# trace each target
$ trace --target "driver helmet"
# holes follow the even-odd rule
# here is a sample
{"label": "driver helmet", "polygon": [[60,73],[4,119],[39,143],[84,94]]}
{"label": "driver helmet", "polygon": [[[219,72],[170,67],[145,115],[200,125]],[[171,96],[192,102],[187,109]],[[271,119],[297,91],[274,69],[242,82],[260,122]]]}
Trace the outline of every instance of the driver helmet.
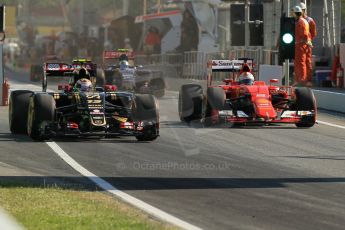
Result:
{"label": "driver helmet", "polygon": [[241,70],[241,73],[238,79],[238,82],[241,84],[249,85],[253,85],[255,79],[254,78],[253,74],[251,72],[250,67],[246,64],[244,64]]}
{"label": "driver helmet", "polygon": [[293,7],[292,10],[294,13],[302,13],[302,8],[299,6],[297,5]]}
{"label": "driver helmet", "polygon": [[120,63],[122,61],[128,61],[129,59],[127,55],[128,54],[121,54],[119,58]]}
{"label": "driver helmet", "polygon": [[89,79],[85,78],[82,78],[77,81],[75,85],[75,89],[79,91],[88,92],[92,90],[92,83]]}
{"label": "driver helmet", "polygon": [[302,2],[301,1],[300,5],[299,5],[302,10],[306,10],[306,4]]}
{"label": "driver helmet", "polygon": [[79,71],[78,75],[79,73],[79,79],[85,78],[89,79],[90,78],[90,74],[85,67],[82,67]]}
{"label": "driver helmet", "polygon": [[129,65],[128,61],[124,61],[126,60],[122,61],[119,63],[121,71],[122,70],[123,70],[127,69]]}

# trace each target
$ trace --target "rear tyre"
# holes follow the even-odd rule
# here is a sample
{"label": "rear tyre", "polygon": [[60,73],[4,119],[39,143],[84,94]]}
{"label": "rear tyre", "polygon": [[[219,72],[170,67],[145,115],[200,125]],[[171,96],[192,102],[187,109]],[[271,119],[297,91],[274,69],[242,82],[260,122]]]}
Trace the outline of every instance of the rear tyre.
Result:
{"label": "rear tyre", "polygon": [[143,94],[141,95],[136,95],[135,98],[135,103],[134,120],[137,122],[142,122],[143,130],[135,137],[139,141],[152,141],[156,139],[159,135],[159,119],[157,102],[154,96],[150,94]]}
{"label": "rear tyre", "polygon": [[104,70],[103,70],[99,68],[97,68],[96,75],[96,86],[101,87],[103,87],[104,86],[106,81],[105,80],[105,75]]}
{"label": "rear tyre", "polygon": [[317,111],[316,107],[316,103],[314,95],[311,89],[309,88],[302,87],[300,88],[296,88],[295,91],[296,101],[294,105],[294,109],[298,111],[312,111],[315,113],[311,115],[305,115],[301,117],[301,121],[295,124],[297,127],[306,128],[313,127],[316,121],[316,111]]}
{"label": "rear tyre", "polygon": [[47,134],[45,129],[46,125],[54,121],[55,115],[56,106],[54,98],[48,94],[36,94],[31,97],[30,100],[28,112],[28,118],[27,127],[28,135],[33,139],[37,141],[41,141],[49,139],[49,135]]}
{"label": "rear tyre", "polygon": [[196,84],[189,84],[185,85],[182,85],[180,91],[179,90],[178,108],[179,116],[181,121],[189,123],[194,120],[200,120],[202,117],[202,112],[203,94],[203,90],[201,86]]}
{"label": "rear tyre", "polygon": [[11,133],[16,134],[27,134],[27,125],[29,102],[30,98],[33,94],[33,92],[28,90],[17,90],[11,92],[9,103],[9,125]]}
{"label": "rear tyre", "polygon": [[163,80],[164,79],[156,79],[151,81],[150,86],[153,90],[153,95],[157,97],[158,98],[160,98],[164,96],[165,94],[165,84]]}

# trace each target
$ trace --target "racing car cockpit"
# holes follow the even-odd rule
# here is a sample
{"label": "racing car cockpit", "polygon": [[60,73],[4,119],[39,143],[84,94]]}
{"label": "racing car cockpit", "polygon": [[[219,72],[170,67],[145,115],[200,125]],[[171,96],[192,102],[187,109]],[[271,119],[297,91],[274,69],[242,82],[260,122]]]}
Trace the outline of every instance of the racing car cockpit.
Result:
{"label": "racing car cockpit", "polygon": [[79,80],[84,78],[90,80],[90,74],[88,70],[84,67],[79,68],[81,69],[76,69],[73,71],[74,79],[73,84],[77,83],[78,81]]}
{"label": "racing car cockpit", "polygon": [[129,58],[127,54],[121,54],[119,58],[119,62],[124,61],[129,61]]}
{"label": "racing car cockpit", "polygon": [[120,70],[125,70],[129,68],[129,64],[128,61],[124,60],[122,60],[121,62],[120,60],[119,66]]}
{"label": "racing car cockpit", "polygon": [[244,63],[241,70],[240,69],[240,74],[237,79],[238,83],[244,85],[253,85],[255,79],[252,73],[251,74],[251,70],[247,63]]}
{"label": "racing car cockpit", "polygon": [[93,87],[92,83],[89,79],[85,78],[82,78],[78,80],[75,84],[73,88],[73,91],[78,92],[88,92],[92,91]]}

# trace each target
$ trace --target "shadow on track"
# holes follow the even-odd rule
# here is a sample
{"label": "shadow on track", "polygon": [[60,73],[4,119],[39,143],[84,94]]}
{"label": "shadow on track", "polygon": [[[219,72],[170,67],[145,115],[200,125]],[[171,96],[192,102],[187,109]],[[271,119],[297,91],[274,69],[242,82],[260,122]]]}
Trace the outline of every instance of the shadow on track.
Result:
{"label": "shadow on track", "polygon": [[[140,142],[135,139],[135,137],[115,137],[109,138],[91,137],[87,138],[83,137],[65,137],[63,138],[52,138],[51,141],[54,141],[58,143],[67,142],[74,142],[101,143],[126,143],[130,144],[137,143],[152,143],[150,142]],[[36,141],[32,140],[29,136],[25,135],[14,134],[8,133],[0,133],[0,143],[3,142],[11,142],[9,141],[18,142],[30,142],[43,143],[45,142]]]}
{"label": "shadow on track", "polygon": [[90,143],[126,143],[130,144],[137,143],[151,143],[149,142],[140,142],[135,139],[135,137],[117,137],[107,138],[91,137],[87,138],[83,137],[72,137],[68,138],[65,137],[61,138],[52,138],[51,141],[53,141],[57,143],[81,142]]}
{"label": "shadow on track", "polygon": [[341,155],[333,156],[320,156],[314,155],[316,156],[279,156],[277,157],[284,158],[290,158],[307,159],[324,160],[332,160],[341,161],[345,161],[345,157],[344,155],[340,156]]}
{"label": "shadow on track", "polygon": [[179,121],[161,121],[160,123],[162,128],[166,127],[171,128],[184,128],[205,129],[230,129],[228,130],[235,129],[280,129],[285,130],[283,129],[291,130],[289,129],[296,130],[302,130],[305,128],[298,128],[292,124],[293,125],[275,124],[271,124],[267,125],[263,124],[249,124],[238,126],[233,126],[232,128],[231,124],[221,124],[210,126],[205,126],[199,121],[194,121],[190,123],[183,122]]}
{"label": "shadow on track", "polygon": [[[110,183],[120,190],[170,190],[193,189],[217,189],[256,188],[283,188],[288,186],[288,184],[309,184],[313,183],[318,184],[343,183],[345,182],[345,178],[341,177],[311,178],[174,178],[152,177],[103,177],[103,179]],[[60,187],[65,189],[86,190],[99,190],[91,181],[84,177],[55,177],[33,176],[4,176],[0,178],[0,187]]]}
{"label": "shadow on track", "polygon": [[17,135],[10,133],[0,133],[0,142],[7,142],[11,141],[16,142],[33,142],[31,138],[26,135],[19,135],[15,134]]}

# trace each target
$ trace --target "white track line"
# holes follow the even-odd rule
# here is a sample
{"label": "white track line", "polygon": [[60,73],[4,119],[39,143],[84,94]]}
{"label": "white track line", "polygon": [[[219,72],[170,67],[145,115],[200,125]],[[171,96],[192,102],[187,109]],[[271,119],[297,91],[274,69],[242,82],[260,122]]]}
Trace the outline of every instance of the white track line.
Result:
{"label": "white track line", "polygon": [[86,177],[92,181],[101,188],[106,191],[116,196],[126,202],[136,207],[157,218],[163,221],[170,223],[183,229],[200,230],[201,228],[188,223],[155,207],[126,193],[119,190],[106,181],[89,171],[77,162],[71,157],[62,149],[54,142],[46,142],[49,147],[61,158],[75,170],[85,177]]}
{"label": "white track line", "polygon": [[322,90],[317,90],[313,89],[313,91],[324,92],[332,94],[341,95],[345,95],[344,93],[335,92]]}
{"label": "white track line", "polygon": [[338,125],[331,123],[318,120],[317,119],[317,123],[333,127],[338,128],[345,129],[345,126]]}

